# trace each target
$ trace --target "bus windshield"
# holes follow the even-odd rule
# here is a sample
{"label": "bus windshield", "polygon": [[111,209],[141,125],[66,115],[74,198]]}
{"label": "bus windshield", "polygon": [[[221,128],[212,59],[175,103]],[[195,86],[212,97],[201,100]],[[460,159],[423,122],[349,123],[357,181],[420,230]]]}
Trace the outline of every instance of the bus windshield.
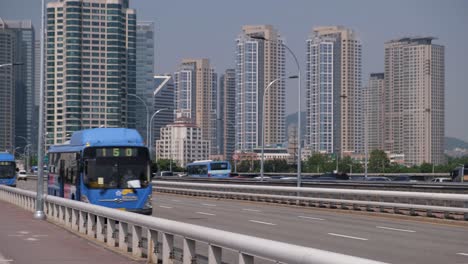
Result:
{"label": "bus windshield", "polygon": [[16,172],[15,169],[15,163],[10,161],[1,161],[0,164],[0,178],[4,178],[2,179],[8,178],[12,178],[14,177]]}
{"label": "bus windshield", "polygon": [[84,156],[85,161],[84,182],[89,188],[109,189],[138,188],[146,188],[149,184],[149,166],[148,153],[146,148],[128,147],[122,148],[98,148],[86,149]]}

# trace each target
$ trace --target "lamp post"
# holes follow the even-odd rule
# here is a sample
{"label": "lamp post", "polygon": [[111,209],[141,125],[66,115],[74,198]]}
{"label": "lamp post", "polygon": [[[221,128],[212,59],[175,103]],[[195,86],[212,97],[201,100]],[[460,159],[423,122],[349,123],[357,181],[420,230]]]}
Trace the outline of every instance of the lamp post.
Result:
{"label": "lamp post", "polygon": [[149,147],[150,155],[152,155],[152,145],[153,147],[152,138],[152,129],[153,127],[152,122],[155,116],[162,111],[167,110],[169,109],[167,108],[161,108],[163,109],[158,109],[158,110],[154,112],[150,119],[149,124],[150,124],[149,128],[149,141],[148,143]]}
{"label": "lamp post", "polygon": [[45,220],[46,217],[43,209],[44,205],[43,197],[44,187],[43,172],[44,140],[44,66],[45,62],[44,57],[44,46],[45,24],[45,1],[43,0],[41,2],[41,20],[40,55],[40,92],[39,90],[40,98],[39,108],[38,147],[38,178],[37,182],[36,203],[36,210],[33,217],[39,220]]}
{"label": "lamp post", "polygon": [[284,77],[275,79],[268,84],[263,93],[262,113],[262,140],[261,159],[261,166],[260,170],[261,174],[260,176],[260,180],[263,181],[264,177],[264,151],[265,139],[264,140],[265,131],[264,133],[265,127],[264,121],[265,111],[265,98],[268,91],[271,86],[276,82],[280,80],[289,79],[294,79],[298,78],[297,74],[292,76]]}
{"label": "lamp post", "polygon": [[[291,54],[293,57],[296,64],[298,73],[297,72],[298,86],[298,111],[297,115],[298,121],[297,137],[298,139],[298,150],[297,171],[297,187],[301,187],[301,171],[302,169],[301,164],[302,160],[301,145],[301,94],[301,71],[299,63],[297,58],[293,51],[286,45],[286,44],[282,43],[280,44],[287,49]],[[269,40],[262,36],[258,35],[253,35],[249,38],[262,40],[266,41],[270,41]]]}
{"label": "lamp post", "polygon": [[149,121],[150,119],[149,114],[150,114],[148,106],[146,102],[140,97],[134,94],[128,94],[127,92],[127,96],[133,96],[141,101],[144,105],[146,109],[146,138],[147,146],[149,146],[149,139],[150,141],[149,134]]}

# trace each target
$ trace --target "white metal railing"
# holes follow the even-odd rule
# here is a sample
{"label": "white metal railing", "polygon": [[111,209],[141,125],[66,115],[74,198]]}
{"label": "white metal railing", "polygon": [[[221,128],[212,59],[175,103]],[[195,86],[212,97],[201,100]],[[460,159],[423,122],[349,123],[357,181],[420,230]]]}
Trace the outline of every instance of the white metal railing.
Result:
{"label": "white metal railing", "polygon": [[445,217],[449,218],[453,214],[463,214],[463,219],[468,221],[468,194],[414,192],[369,190],[339,189],[323,188],[262,186],[252,185],[212,184],[160,181],[153,181],[153,189],[157,191],[168,192],[175,192],[183,194],[211,196],[233,199],[248,199],[288,203],[312,203],[321,206],[325,203],[334,206],[338,204],[343,208],[350,206],[356,209],[362,206],[366,207],[370,211],[375,208],[382,212],[389,208],[396,213],[400,213],[402,209],[408,209],[410,215],[418,215],[415,210],[423,210],[427,216],[434,216],[434,212],[441,212]]}
{"label": "white metal railing", "polygon": [[[356,257],[315,249],[260,238],[189,224],[102,207],[57,197],[44,195],[46,219],[84,236],[91,240],[95,240],[137,258],[146,258],[149,263],[158,263],[159,259],[164,264],[179,262],[186,264],[200,263],[197,260],[200,244],[207,245],[207,250],[201,255],[207,255],[207,263],[212,264],[231,263],[252,264],[258,261],[265,261],[273,263],[318,263],[322,264],[343,263],[383,263]],[[10,202],[30,211],[34,212],[36,193],[0,185],[0,200]],[[176,260],[176,239],[181,241],[182,256]],[[222,256],[225,251],[231,252],[231,259]]]}

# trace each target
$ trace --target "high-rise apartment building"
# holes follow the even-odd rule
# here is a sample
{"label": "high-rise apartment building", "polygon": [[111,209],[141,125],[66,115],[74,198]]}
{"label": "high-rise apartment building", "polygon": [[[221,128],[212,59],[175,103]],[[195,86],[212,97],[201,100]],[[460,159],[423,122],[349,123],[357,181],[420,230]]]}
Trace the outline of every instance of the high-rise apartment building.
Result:
{"label": "high-rise apartment building", "polygon": [[14,56],[9,63],[18,63],[21,65],[16,65],[14,70],[9,66],[13,71],[15,80],[14,85],[15,89],[14,98],[15,103],[14,112],[15,121],[14,132],[15,137],[14,142],[15,147],[20,147],[19,151],[24,152],[24,147],[32,142],[33,135],[38,134],[33,132],[34,106],[34,63],[35,59],[34,40],[34,29],[30,20],[0,20],[0,29],[4,35],[9,31],[14,39],[12,48],[15,50],[12,51]]}
{"label": "high-rise apartment building", "polygon": [[224,73],[220,78],[219,109],[219,126],[220,128],[218,132],[219,138],[220,152],[223,156],[225,160],[231,160],[233,155],[235,151],[235,112],[236,102],[235,100],[236,96],[235,69],[227,69]]}
{"label": "high-rise apartment building", "polygon": [[363,149],[364,130],[362,126],[363,116],[362,108],[361,67],[362,62],[361,43],[356,34],[353,30],[340,26],[328,26],[324,27],[315,27],[311,36],[307,43],[306,89],[307,123],[306,143],[312,152],[333,153],[340,155],[349,155],[355,153],[361,153]]}
{"label": "high-rise apartment building", "polygon": [[433,37],[408,37],[389,41],[385,43],[385,111],[384,146],[387,151],[396,154],[404,154],[405,164],[410,165],[420,164],[424,162],[439,164],[444,162],[444,103],[445,79],[444,46],[432,44]]}
{"label": "high-rise apartment building", "polygon": [[175,112],[174,93],[174,87],[172,77],[169,75],[154,75],[153,85],[154,89],[152,97],[153,99],[153,113],[161,109],[165,109],[157,114],[154,118],[152,124],[152,136],[153,142],[150,142],[153,144],[160,139],[160,129],[168,124],[173,123],[175,119],[174,110]]}
{"label": "high-rise apartment building", "polygon": [[211,67],[208,59],[184,59],[181,64],[178,71],[174,73],[175,101],[176,114],[190,119],[201,128],[203,139],[210,141],[211,149],[210,154],[214,154],[218,153],[216,141],[217,103],[217,76]]}
{"label": "high-rise apartment building", "polygon": [[131,95],[136,93],[136,11],[129,8],[129,0],[62,0],[47,3],[46,60],[46,128],[47,134],[46,145],[63,143],[70,137],[73,132],[84,128],[103,127],[135,127],[135,110],[136,98]]}
{"label": "high-rise apartment building", "polygon": [[[264,100],[264,90],[268,84],[274,80],[285,76],[285,52],[282,39],[279,33],[270,25],[247,25],[242,27],[242,31],[236,40],[236,66],[235,70],[236,76],[235,81],[236,85],[235,110],[236,115],[235,120],[236,146],[236,150],[243,151],[250,151],[262,144],[262,126],[265,125],[265,145],[271,145],[282,144],[286,141],[285,120],[285,84],[284,80],[279,80],[269,88]],[[267,40],[251,39],[251,36],[261,36]],[[265,109],[264,118],[262,118],[263,114],[263,101],[265,101]]]}
{"label": "high-rise apartment building", "polygon": [[[149,109],[151,116],[153,107],[153,103],[154,81],[153,77],[154,73],[154,22],[137,22],[137,49],[136,56],[137,54],[136,75],[137,76],[136,83],[136,95],[145,101]],[[146,120],[146,110],[145,105],[138,101],[136,105],[136,128],[140,133],[141,135],[145,135],[147,127]]]}
{"label": "high-rise apartment building", "polygon": [[364,96],[364,125],[365,143],[369,152],[376,149],[384,150],[384,107],[385,103],[384,84],[384,73],[371,73],[369,81],[363,92]]}

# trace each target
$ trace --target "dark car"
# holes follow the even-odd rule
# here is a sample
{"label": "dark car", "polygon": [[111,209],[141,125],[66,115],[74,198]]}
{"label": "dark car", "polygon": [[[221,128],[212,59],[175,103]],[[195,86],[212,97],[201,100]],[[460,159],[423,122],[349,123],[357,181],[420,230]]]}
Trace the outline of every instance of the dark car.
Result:
{"label": "dark car", "polygon": [[390,182],[391,180],[387,177],[369,177],[368,176],[367,181],[377,181]]}

